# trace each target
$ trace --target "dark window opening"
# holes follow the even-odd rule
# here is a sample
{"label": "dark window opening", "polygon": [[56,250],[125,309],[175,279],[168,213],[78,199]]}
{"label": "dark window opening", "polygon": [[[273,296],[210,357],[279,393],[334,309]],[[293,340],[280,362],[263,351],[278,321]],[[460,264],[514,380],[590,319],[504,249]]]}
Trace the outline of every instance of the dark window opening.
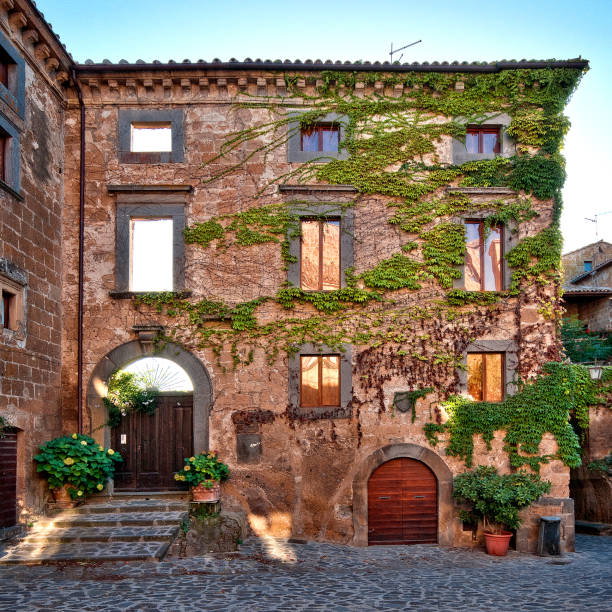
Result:
{"label": "dark window opening", "polygon": [[340,355],[301,355],[300,360],[300,407],[340,407]]}
{"label": "dark window opening", "polygon": [[466,148],[468,153],[477,154],[483,154],[500,153],[501,147],[500,131],[499,127],[475,126],[469,126],[466,131]]}
{"label": "dark window opening", "polygon": [[10,70],[15,64],[14,60],[4,50],[0,48],[0,82],[9,90],[9,86]]}
{"label": "dark window opening", "polygon": [[11,327],[12,320],[14,317],[13,309],[14,307],[15,296],[16,295],[2,289],[2,298],[0,308],[0,322],[3,328],[10,329]]}
{"label": "dark window opening", "polygon": [[327,291],[340,289],[340,220],[301,220],[301,232],[300,285],[302,289],[310,291],[322,290]]}
{"label": "dark window opening", "polygon": [[10,138],[4,133],[0,132],[0,180],[6,182],[7,177],[7,173],[6,169],[7,165],[7,155],[9,148],[9,142]]}
{"label": "dark window opening", "polygon": [[338,152],[339,142],[339,127],[332,124],[320,124],[310,127],[301,129],[301,139],[300,150],[306,152]]}
{"label": "dark window opening", "polygon": [[499,226],[490,227],[486,233],[484,221],[466,222],[466,252],[465,277],[465,289],[469,291],[501,291],[503,287],[502,269],[503,263],[503,228]]}
{"label": "dark window opening", "polygon": [[474,401],[501,402],[504,398],[504,353],[467,353],[467,365],[468,381],[467,388],[468,394]]}

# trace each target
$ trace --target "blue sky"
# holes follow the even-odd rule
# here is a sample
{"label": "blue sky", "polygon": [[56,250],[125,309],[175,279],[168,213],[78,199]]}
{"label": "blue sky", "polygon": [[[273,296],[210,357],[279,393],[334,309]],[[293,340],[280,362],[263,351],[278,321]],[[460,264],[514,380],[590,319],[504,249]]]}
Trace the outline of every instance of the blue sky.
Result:
{"label": "blue sky", "polygon": [[608,188],[608,175],[612,173],[612,122],[606,117],[612,95],[611,63],[612,0],[553,0],[490,2],[471,0],[439,0],[435,2],[342,0],[301,3],[273,0],[267,2],[190,0],[98,0],[37,0],[37,5],[77,61],[111,59],[175,61],[205,59],[278,59],[387,60],[391,42],[396,48],[422,38],[422,43],[405,51],[402,61],[487,61],[503,59],[567,59],[580,56],[589,60],[592,66],[566,110],[573,124],[565,144],[568,178],[564,192],[565,208],[562,224],[566,252],[595,240],[595,224],[583,219],[611,211],[598,220],[599,237],[612,242],[612,200]]}

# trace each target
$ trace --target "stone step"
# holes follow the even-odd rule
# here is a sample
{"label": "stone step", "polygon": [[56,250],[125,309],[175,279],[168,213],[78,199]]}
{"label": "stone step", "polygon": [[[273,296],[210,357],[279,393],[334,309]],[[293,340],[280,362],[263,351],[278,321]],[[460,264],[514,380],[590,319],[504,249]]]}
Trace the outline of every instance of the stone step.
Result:
{"label": "stone step", "polygon": [[177,501],[149,500],[128,500],[124,501],[115,501],[103,503],[88,503],[73,509],[69,512],[77,514],[90,514],[134,512],[139,512],[143,513],[148,512],[155,513],[187,510],[189,506],[189,502]]}
{"label": "stone step", "polygon": [[160,526],[78,527],[56,528],[48,531],[35,529],[20,543],[24,545],[35,544],[39,545],[48,542],[111,542],[130,541],[134,542],[145,541],[169,541],[178,535],[181,526],[175,525],[164,525]]}
{"label": "stone step", "polygon": [[30,564],[51,563],[61,561],[123,561],[138,560],[153,561],[162,559],[170,545],[170,541],[152,541],[148,542],[68,543],[50,543],[42,546],[34,544],[29,545],[24,543],[19,544],[5,552],[0,558],[0,564]]}
{"label": "stone step", "polygon": [[44,519],[37,523],[37,527],[47,529],[51,528],[101,526],[109,527],[114,526],[144,526],[177,525],[188,517],[188,511],[155,512],[128,512],[90,513],[86,514],[72,511],[63,513],[51,519]]}

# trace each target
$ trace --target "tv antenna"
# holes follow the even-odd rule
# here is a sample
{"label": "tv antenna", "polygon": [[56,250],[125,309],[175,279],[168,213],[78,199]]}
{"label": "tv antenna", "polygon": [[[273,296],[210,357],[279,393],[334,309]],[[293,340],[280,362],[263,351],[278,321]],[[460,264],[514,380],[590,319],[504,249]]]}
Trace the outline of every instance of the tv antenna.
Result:
{"label": "tv antenna", "polygon": [[594,215],[594,218],[583,218],[586,220],[595,223],[595,228],[596,238],[598,238],[598,217],[609,214],[612,214],[612,211],[605,211],[607,212],[599,213]]}
{"label": "tv antenna", "polygon": [[[404,50],[405,49],[413,46],[417,44],[422,42],[422,40],[419,40],[394,50],[393,47],[393,43],[391,43],[390,54],[389,52],[391,64],[392,62],[393,64],[393,56],[394,54]],[[401,54],[398,61],[401,61],[403,54]]]}

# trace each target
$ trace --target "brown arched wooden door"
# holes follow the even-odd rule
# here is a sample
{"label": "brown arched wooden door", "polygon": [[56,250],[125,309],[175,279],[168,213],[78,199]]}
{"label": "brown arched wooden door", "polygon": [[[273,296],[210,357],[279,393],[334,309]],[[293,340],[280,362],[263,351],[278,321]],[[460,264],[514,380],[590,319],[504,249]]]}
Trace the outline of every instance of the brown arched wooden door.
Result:
{"label": "brown arched wooden door", "polygon": [[422,462],[408,458],[397,458],[384,463],[373,472],[368,482],[368,544],[398,544],[437,543],[437,525],[438,521],[437,498],[437,481],[433,472]]}

